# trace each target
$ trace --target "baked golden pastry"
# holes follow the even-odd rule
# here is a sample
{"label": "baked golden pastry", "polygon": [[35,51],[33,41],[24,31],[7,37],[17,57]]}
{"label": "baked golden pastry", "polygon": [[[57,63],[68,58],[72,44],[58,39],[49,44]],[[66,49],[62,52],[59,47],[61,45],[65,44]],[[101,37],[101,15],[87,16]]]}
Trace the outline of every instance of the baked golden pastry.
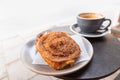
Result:
{"label": "baked golden pastry", "polygon": [[38,36],[36,40],[36,48],[39,53],[40,53],[43,58],[48,64],[48,65],[54,69],[58,70],[61,69],[65,68],[65,67],[73,64],[79,56],[81,52],[81,50],[77,43],[65,32],[47,32],[49,33],[45,33]]}

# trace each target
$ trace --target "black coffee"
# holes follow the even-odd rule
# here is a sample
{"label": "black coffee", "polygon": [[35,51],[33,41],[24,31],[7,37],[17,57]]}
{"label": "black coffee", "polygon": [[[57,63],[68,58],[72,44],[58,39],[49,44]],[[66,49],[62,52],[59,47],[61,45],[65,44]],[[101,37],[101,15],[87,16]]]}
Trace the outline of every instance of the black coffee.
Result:
{"label": "black coffee", "polygon": [[92,13],[83,13],[78,15],[80,16],[78,17],[87,18],[94,19],[98,18],[102,18],[104,16],[102,14]]}

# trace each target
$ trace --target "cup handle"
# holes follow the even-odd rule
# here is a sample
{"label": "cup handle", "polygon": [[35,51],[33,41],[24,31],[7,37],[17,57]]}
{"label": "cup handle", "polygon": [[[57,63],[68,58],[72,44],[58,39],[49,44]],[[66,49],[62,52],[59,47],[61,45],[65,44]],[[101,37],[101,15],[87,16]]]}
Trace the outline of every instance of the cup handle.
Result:
{"label": "cup handle", "polygon": [[101,30],[106,29],[111,25],[112,21],[109,19],[104,19],[103,23],[104,21],[108,21],[109,22],[107,26],[101,26],[100,28]]}

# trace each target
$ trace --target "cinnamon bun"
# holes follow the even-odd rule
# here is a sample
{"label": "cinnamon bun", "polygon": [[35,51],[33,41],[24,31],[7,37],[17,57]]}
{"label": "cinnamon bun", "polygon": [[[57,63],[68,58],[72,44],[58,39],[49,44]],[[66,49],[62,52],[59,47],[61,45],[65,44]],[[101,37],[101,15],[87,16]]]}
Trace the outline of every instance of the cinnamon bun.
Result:
{"label": "cinnamon bun", "polygon": [[66,66],[73,65],[73,64],[79,56],[81,54],[81,50],[77,43],[65,32],[47,32],[49,33],[45,33],[38,36],[36,40],[36,47],[37,51],[41,54],[42,58],[47,62],[49,66],[56,70],[64,69]]}

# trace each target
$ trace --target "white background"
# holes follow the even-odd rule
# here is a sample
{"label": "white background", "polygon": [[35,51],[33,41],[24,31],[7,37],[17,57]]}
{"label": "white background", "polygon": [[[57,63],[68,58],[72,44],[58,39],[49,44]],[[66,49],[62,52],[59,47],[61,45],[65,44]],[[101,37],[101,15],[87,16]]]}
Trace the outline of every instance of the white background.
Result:
{"label": "white background", "polygon": [[[3,39],[7,37],[11,37],[20,34],[25,34],[30,32],[34,32],[35,30],[39,30],[48,28],[52,25],[54,25],[65,22],[66,21],[71,20],[75,21],[76,19],[76,15],[80,12],[101,12],[106,13],[106,15],[112,15],[112,20],[117,21],[117,19],[115,18],[118,14],[116,13],[120,12],[120,0],[0,0],[0,38]],[[109,17],[111,16],[107,16]]]}

